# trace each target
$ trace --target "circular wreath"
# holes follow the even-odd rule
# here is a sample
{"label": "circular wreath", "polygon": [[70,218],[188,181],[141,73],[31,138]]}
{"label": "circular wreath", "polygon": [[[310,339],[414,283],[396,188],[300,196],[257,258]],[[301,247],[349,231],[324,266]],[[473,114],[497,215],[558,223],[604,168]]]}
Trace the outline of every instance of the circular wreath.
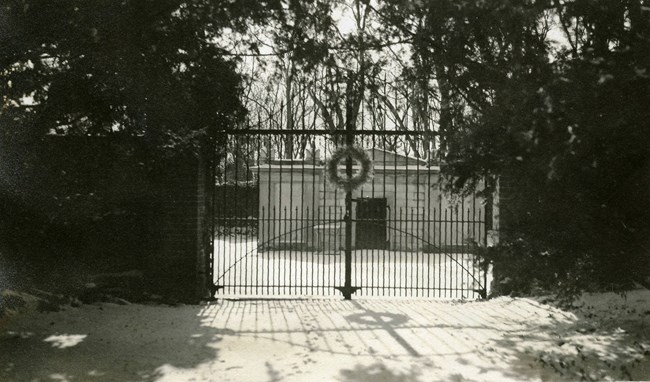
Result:
{"label": "circular wreath", "polygon": [[[326,163],[326,170],[330,183],[346,191],[353,191],[365,183],[372,178],[373,174],[372,172],[373,168],[371,159],[363,149],[349,145],[337,148]],[[355,175],[349,178],[343,178],[339,176],[338,170],[339,162],[348,156],[353,160],[360,163],[361,167],[359,172]]]}

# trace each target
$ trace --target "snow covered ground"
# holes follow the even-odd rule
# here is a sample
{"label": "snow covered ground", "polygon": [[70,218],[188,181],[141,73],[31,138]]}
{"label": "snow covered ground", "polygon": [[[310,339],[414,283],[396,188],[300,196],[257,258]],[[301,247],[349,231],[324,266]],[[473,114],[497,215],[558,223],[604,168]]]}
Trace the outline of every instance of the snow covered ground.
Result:
{"label": "snow covered ground", "polygon": [[108,304],[84,305],[53,313],[42,313],[27,309],[0,322],[0,381],[373,381],[481,381],[650,380],[650,291],[640,290],[628,293],[625,297],[610,293],[584,296],[571,310],[563,310],[534,299],[499,298],[487,301],[459,302],[455,301],[399,299],[385,300],[374,299],[343,301],[339,299],[218,301],[197,306],[124,305]]}
{"label": "snow covered ground", "polygon": [[[277,250],[257,252],[257,239],[248,237],[231,237],[215,241],[214,279],[216,284],[226,287],[218,292],[219,296],[335,296],[341,294],[333,288],[344,284],[344,251],[330,251],[326,253],[313,251]],[[450,299],[478,299],[478,291],[485,282],[481,271],[470,253],[431,253],[364,249],[352,251],[352,286],[362,287],[356,296],[407,297],[434,297]]]}

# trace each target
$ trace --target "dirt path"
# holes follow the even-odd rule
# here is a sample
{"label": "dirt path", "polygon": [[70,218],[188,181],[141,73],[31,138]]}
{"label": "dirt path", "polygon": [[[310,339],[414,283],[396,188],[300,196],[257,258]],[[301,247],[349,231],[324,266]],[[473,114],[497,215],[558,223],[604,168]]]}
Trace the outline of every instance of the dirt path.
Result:
{"label": "dirt path", "polygon": [[220,301],[202,306],[86,305],[55,313],[27,313],[10,321],[0,332],[0,381],[381,381],[466,381],[579,380],[581,376],[596,379],[650,379],[649,357],[650,351],[645,320],[650,321],[647,292],[627,296],[627,301],[613,295],[599,296],[596,304],[587,300],[574,312],[568,312],[528,299],[499,298],[485,302],[462,303],[414,300],[390,300]]}

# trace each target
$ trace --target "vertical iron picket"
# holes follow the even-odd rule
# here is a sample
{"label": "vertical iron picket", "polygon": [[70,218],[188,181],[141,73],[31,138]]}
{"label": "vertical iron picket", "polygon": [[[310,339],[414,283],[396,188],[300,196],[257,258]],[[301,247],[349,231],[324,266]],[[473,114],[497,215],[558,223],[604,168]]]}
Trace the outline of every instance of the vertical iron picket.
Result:
{"label": "vertical iron picket", "polygon": [[[417,138],[428,139],[418,132],[374,131],[350,131],[226,131],[215,137],[211,163],[206,168],[211,185],[206,189],[212,193],[206,203],[208,210],[211,251],[206,251],[206,268],[213,291],[217,296],[236,295],[265,296],[298,295],[319,295],[340,296],[335,287],[348,299],[356,292],[356,296],[392,296],[462,298],[482,297],[488,277],[476,260],[476,246],[487,242],[486,215],[476,196],[458,197],[454,204],[445,193],[435,201],[442,189],[437,179],[439,170],[430,155],[413,154],[415,145],[427,149],[427,144],[417,144]],[[354,192],[346,192],[329,185],[319,153],[326,159],[335,149],[336,136],[367,149],[376,165],[375,178]],[[345,162],[345,175],[353,175],[359,167],[348,158]],[[289,139],[293,142],[293,152],[288,152]],[[360,212],[362,202],[368,212]]]}

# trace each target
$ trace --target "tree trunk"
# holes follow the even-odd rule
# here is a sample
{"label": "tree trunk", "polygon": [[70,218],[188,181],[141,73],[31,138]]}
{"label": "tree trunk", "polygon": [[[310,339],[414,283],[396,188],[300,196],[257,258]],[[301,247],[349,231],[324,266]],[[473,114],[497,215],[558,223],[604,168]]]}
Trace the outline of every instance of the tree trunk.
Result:
{"label": "tree trunk", "polygon": [[[285,84],[286,121],[286,130],[290,131],[294,130],[293,101],[293,93],[292,93],[294,74],[294,65],[291,57],[289,54],[287,61],[287,70]],[[294,143],[294,136],[288,133],[285,137],[285,158],[290,159],[293,157]]]}

